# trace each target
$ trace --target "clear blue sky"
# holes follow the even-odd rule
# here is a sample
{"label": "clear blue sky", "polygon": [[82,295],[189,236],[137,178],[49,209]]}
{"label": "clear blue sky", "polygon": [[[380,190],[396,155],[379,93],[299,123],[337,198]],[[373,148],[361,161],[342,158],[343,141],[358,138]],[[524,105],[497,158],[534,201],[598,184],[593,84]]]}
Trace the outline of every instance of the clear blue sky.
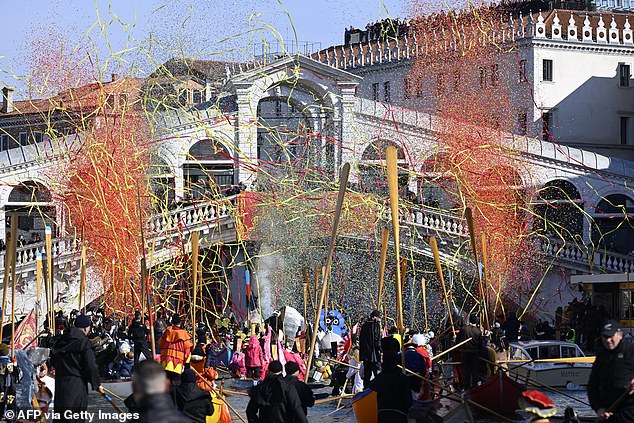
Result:
{"label": "clear blue sky", "polygon": [[[263,40],[272,41],[276,39],[294,40],[293,27],[299,41],[320,42],[322,48],[342,43],[344,28],[351,25],[363,28],[366,23],[386,17],[405,17],[409,15],[409,0],[403,0],[172,0],[8,0],[0,2],[0,85],[16,85],[19,91],[22,83],[14,77],[29,73],[29,54],[32,42],[62,37],[68,47],[82,45],[93,54],[98,51],[98,59],[103,75],[129,67],[145,70],[170,57],[181,56],[215,59],[239,59],[259,51]],[[115,57],[124,59],[116,62]]]}

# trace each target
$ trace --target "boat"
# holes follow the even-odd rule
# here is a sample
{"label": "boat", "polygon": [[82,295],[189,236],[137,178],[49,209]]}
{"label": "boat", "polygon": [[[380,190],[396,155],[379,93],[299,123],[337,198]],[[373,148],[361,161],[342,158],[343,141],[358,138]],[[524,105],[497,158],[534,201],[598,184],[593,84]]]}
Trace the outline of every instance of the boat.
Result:
{"label": "boat", "polygon": [[375,391],[367,389],[356,394],[353,398],[352,407],[357,423],[378,423],[378,410],[377,395]]}
{"label": "boat", "polygon": [[512,379],[503,372],[497,372],[483,384],[472,388],[469,392],[469,397],[470,403],[475,403],[481,407],[476,407],[483,411],[490,410],[498,414],[507,416],[513,414],[518,407],[518,400],[525,389],[524,386]]}
{"label": "boat", "polygon": [[125,399],[132,394],[131,378],[122,378],[124,379],[109,380],[105,380],[101,381],[101,385],[107,390],[106,393],[114,393],[117,397]]}
{"label": "boat", "polygon": [[592,367],[593,357],[586,357],[578,345],[569,342],[550,340],[536,340],[534,341],[522,341],[510,343],[510,359],[508,364],[511,375],[520,383],[524,383],[528,380],[540,385],[544,385],[552,387],[562,387],[573,388],[587,385]]}

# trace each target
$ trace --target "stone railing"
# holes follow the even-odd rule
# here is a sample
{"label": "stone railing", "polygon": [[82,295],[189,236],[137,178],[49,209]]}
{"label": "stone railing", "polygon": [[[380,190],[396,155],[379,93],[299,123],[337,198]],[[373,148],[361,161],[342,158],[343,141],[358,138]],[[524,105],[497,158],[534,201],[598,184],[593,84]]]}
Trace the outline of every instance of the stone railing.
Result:
{"label": "stone railing", "polygon": [[[218,202],[207,202],[195,204],[174,210],[169,213],[153,216],[147,224],[147,243],[154,243],[154,252],[157,257],[162,257],[160,249],[167,244],[166,240],[195,231],[201,231],[205,233],[210,233],[211,229],[227,229],[222,240],[226,242],[236,238],[233,222],[232,204],[235,200],[235,196],[224,199]],[[53,239],[53,255],[56,265],[79,259],[81,248],[80,242],[71,237]],[[23,273],[34,271],[36,266],[37,252],[45,256],[45,242],[33,243],[18,248],[16,253],[17,263],[17,271]],[[5,266],[5,259],[4,254],[0,254],[0,274],[2,274]]]}

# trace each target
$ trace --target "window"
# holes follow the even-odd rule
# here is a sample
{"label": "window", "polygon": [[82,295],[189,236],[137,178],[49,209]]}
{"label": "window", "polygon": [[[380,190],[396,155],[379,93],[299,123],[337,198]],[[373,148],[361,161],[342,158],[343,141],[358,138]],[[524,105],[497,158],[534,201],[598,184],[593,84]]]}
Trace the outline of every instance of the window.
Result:
{"label": "window", "polygon": [[499,81],[499,69],[497,64],[493,64],[492,66],[491,64],[491,85],[493,86],[497,86]]}
{"label": "window", "polygon": [[543,81],[553,81],[553,61],[549,59],[544,59],[543,62]]}
{"label": "window", "polygon": [[281,101],[276,101],[275,104],[275,115],[279,117],[280,116],[282,115],[282,105]]}
{"label": "window", "polygon": [[421,98],[423,95],[423,90],[422,83],[418,83],[417,85],[416,92],[416,97]]}
{"label": "window", "polygon": [[0,137],[0,151],[8,150],[9,146],[9,135],[7,134],[1,134]]}
{"label": "window", "polygon": [[203,96],[202,95],[202,91],[200,90],[194,90],[193,93],[193,104],[200,104],[202,101]]}
{"label": "window", "polygon": [[405,78],[404,81],[403,91],[403,95],[404,99],[409,99],[411,96],[411,91],[410,82],[408,78]]}
{"label": "window", "polygon": [[179,104],[184,106],[188,104],[188,90],[184,89],[183,89],[179,91]]}
{"label": "window", "polygon": [[438,95],[440,95],[444,93],[444,77],[443,73],[438,73],[437,75],[437,79],[436,90]]}
{"label": "window", "polygon": [[119,106],[120,108],[124,108],[127,107],[128,99],[128,93],[120,93],[119,96]]}
{"label": "window", "polygon": [[526,135],[527,133],[528,126],[527,117],[527,113],[519,113],[518,116],[518,133],[522,135]]}
{"label": "window", "polygon": [[527,66],[527,62],[524,58],[524,60],[520,60],[519,65],[518,83],[519,82],[523,82],[527,81],[526,74]]}
{"label": "window", "polygon": [[372,99],[375,101],[379,101],[379,84],[377,83],[373,83],[372,86]]}
{"label": "window", "polygon": [[619,64],[619,86],[622,87],[629,87],[630,73],[630,65],[626,64]]}
{"label": "window", "polygon": [[455,70],[454,73],[454,90],[457,91],[460,89],[460,83],[461,75],[459,70]]}
{"label": "window", "polygon": [[383,85],[384,96],[384,100],[386,103],[390,103],[391,101],[391,94],[390,81],[386,81]]}
{"label": "window", "polygon": [[111,109],[114,108],[115,104],[115,95],[113,94],[108,94],[106,98],[106,103]]}
{"label": "window", "polygon": [[630,117],[625,116],[621,116],[620,119],[620,144],[623,145],[627,145],[631,143],[629,137],[630,121]]}
{"label": "window", "polygon": [[25,132],[20,132],[19,135],[19,143],[22,147],[23,146],[27,145],[27,133]]}
{"label": "window", "polygon": [[544,141],[549,141],[550,139],[550,135],[552,135],[552,129],[553,123],[552,112],[548,111],[550,112],[543,112],[542,115],[542,119],[543,133],[542,137]]}
{"label": "window", "polygon": [[34,132],[33,135],[34,141],[37,143],[41,143],[43,139],[43,137],[41,132]]}
{"label": "window", "polygon": [[485,67],[481,67],[479,68],[480,80],[480,86],[481,88],[485,88],[487,84],[487,71]]}

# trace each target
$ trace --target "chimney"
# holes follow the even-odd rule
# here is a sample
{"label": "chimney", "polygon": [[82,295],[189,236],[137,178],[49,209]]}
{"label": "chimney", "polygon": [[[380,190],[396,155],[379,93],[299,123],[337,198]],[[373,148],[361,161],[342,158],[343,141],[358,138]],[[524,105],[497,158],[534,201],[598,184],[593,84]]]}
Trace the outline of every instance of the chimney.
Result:
{"label": "chimney", "polygon": [[9,87],[4,87],[2,91],[2,107],[1,111],[4,113],[9,113],[13,111],[14,110],[13,105],[13,97],[14,89]]}
{"label": "chimney", "polygon": [[119,75],[117,74],[119,73],[112,73],[111,76],[111,82],[113,82],[117,80]]}

